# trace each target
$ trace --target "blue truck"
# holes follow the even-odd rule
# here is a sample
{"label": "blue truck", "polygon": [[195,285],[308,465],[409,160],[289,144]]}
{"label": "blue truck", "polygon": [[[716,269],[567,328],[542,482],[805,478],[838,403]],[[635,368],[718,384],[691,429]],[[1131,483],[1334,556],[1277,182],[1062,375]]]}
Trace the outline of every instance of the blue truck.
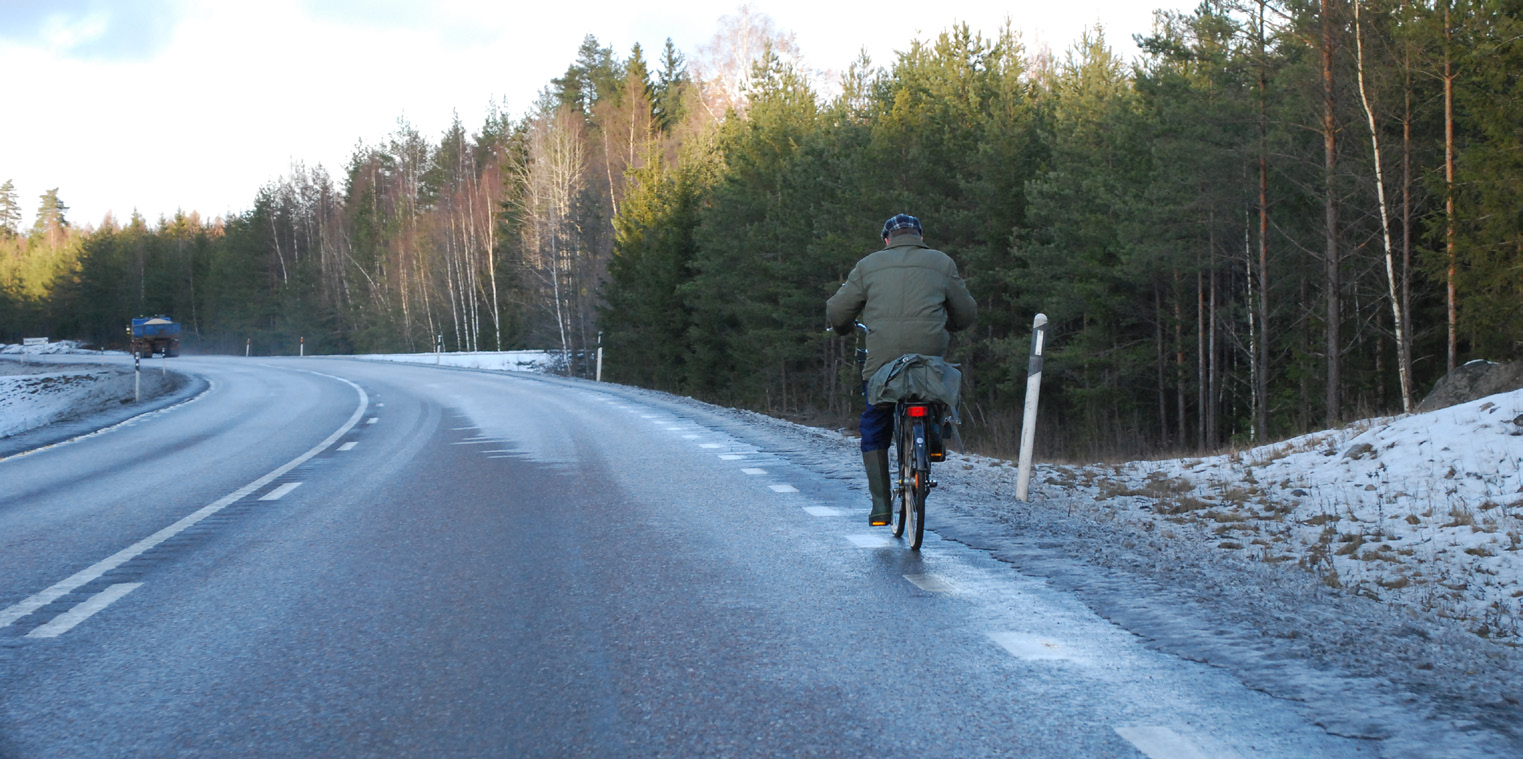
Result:
{"label": "blue truck", "polygon": [[166,357],[174,357],[179,355],[180,346],[179,342],[180,326],[167,316],[159,316],[133,318],[128,331],[131,338],[131,352],[141,357],[150,357],[157,353]]}

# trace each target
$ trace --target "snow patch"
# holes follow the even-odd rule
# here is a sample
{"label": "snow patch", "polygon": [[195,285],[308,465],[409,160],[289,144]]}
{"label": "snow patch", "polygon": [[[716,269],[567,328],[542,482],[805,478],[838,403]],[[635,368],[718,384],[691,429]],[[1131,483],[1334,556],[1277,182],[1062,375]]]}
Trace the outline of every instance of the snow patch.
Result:
{"label": "snow patch", "polygon": [[421,353],[405,354],[367,354],[354,357],[366,360],[429,364],[496,371],[514,371],[540,373],[552,371],[560,365],[560,356],[552,351],[523,351]]}
{"label": "snow patch", "polygon": [[1427,413],[1368,420],[1271,445],[1218,456],[1116,465],[1054,466],[1036,471],[1046,484],[1095,501],[1147,530],[1174,531],[1266,563],[1291,563],[1313,573],[1327,586],[1464,623],[1475,634],[1518,642],[1523,638],[1523,389]]}
{"label": "snow patch", "polygon": [[[79,349],[71,340],[40,346],[26,346],[26,350],[50,349],[46,352],[20,354],[20,345],[0,345],[0,438],[6,438],[60,421],[82,416],[133,401],[132,367],[106,361],[106,356],[126,354]],[[144,372],[142,393],[146,400],[178,385],[179,379],[165,377],[158,371]],[[100,363],[91,363],[90,357],[96,357]]]}

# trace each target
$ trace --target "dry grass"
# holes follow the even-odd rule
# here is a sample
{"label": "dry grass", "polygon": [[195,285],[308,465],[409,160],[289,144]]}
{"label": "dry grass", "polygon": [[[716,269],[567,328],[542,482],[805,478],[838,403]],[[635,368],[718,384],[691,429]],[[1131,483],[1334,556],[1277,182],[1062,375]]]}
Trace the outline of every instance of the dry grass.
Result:
{"label": "dry grass", "polygon": [[1474,525],[1475,521],[1474,514],[1468,509],[1461,507],[1454,507],[1448,514],[1453,520],[1441,526],[1448,528]]}

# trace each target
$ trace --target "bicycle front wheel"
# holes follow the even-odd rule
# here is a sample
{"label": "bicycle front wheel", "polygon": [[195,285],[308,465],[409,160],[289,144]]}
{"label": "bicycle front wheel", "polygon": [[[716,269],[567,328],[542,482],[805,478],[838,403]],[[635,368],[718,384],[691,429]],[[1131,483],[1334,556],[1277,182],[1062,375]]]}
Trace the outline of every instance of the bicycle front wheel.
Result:
{"label": "bicycle front wheel", "polygon": [[905,427],[896,421],[894,446],[897,454],[897,466],[894,476],[895,485],[892,494],[894,513],[892,519],[892,535],[897,538],[902,537],[905,532],[907,516],[911,510],[908,505],[912,502],[912,488],[910,484],[911,457],[909,447],[906,440],[907,436]]}

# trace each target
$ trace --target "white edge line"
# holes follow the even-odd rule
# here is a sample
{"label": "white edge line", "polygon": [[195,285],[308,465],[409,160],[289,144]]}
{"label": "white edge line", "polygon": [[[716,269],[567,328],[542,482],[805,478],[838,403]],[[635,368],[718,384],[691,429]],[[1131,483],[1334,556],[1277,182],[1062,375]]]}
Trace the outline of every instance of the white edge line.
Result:
{"label": "white edge line", "polygon": [[903,577],[920,589],[927,592],[940,593],[951,592],[954,588],[951,584],[939,576],[932,574],[904,574]]}
{"label": "white edge line", "polygon": [[0,457],[0,463],[11,460],[21,458],[44,451],[72,444],[76,442],[108,433],[122,427],[181,407],[199,400],[210,393],[216,386],[215,381],[209,378],[203,378],[207,383],[207,387],[201,392],[192,397],[163,408],[145,412],[135,415],[107,427],[48,445],[20,452],[7,457]]}
{"label": "white edge line", "polygon": [[257,500],[263,501],[274,501],[282,498],[294,490],[302,484],[301,482],[289,482],[280,485]]}
{"label": "white edge line", "polygon": [[887,536],[883,536],[873,533],[867,534],[851,534],[843,536],[849,541],[860,548],[869,549],[889,548],[893,543]]}
{"label": "white edge line", "polygon": [[1187,739],[1168,727],[1154,726],[1137,726],[1135,727],[1114,727],[1115,732],[1151,759],[1206,759],[1206,754]]}
{"label": "white edge line", "polygon": [[343,444],[336,450],[341,451],[348,451],[353,449],[357,445],[357,441],[351,441]]}
{"label": "white edge line", "polygon": [[347,422],[318,445],[271,472],[101,561],[12,606],[0,611],[0,629],[7,626],[153,548],[207,517],[254,492],[325,450],[351,430],[363,416],[368,402],[368,396],[364,389],[347,379],[309,370],[290,369],[338,380],[351,386],[359,395],[359,404]]}
{"label": "white edge line", "polygon": [[112,585],[45,624],[28,633],[27,638],[52,638],[61,635],[142,585],[142,583],[120,583]]}

